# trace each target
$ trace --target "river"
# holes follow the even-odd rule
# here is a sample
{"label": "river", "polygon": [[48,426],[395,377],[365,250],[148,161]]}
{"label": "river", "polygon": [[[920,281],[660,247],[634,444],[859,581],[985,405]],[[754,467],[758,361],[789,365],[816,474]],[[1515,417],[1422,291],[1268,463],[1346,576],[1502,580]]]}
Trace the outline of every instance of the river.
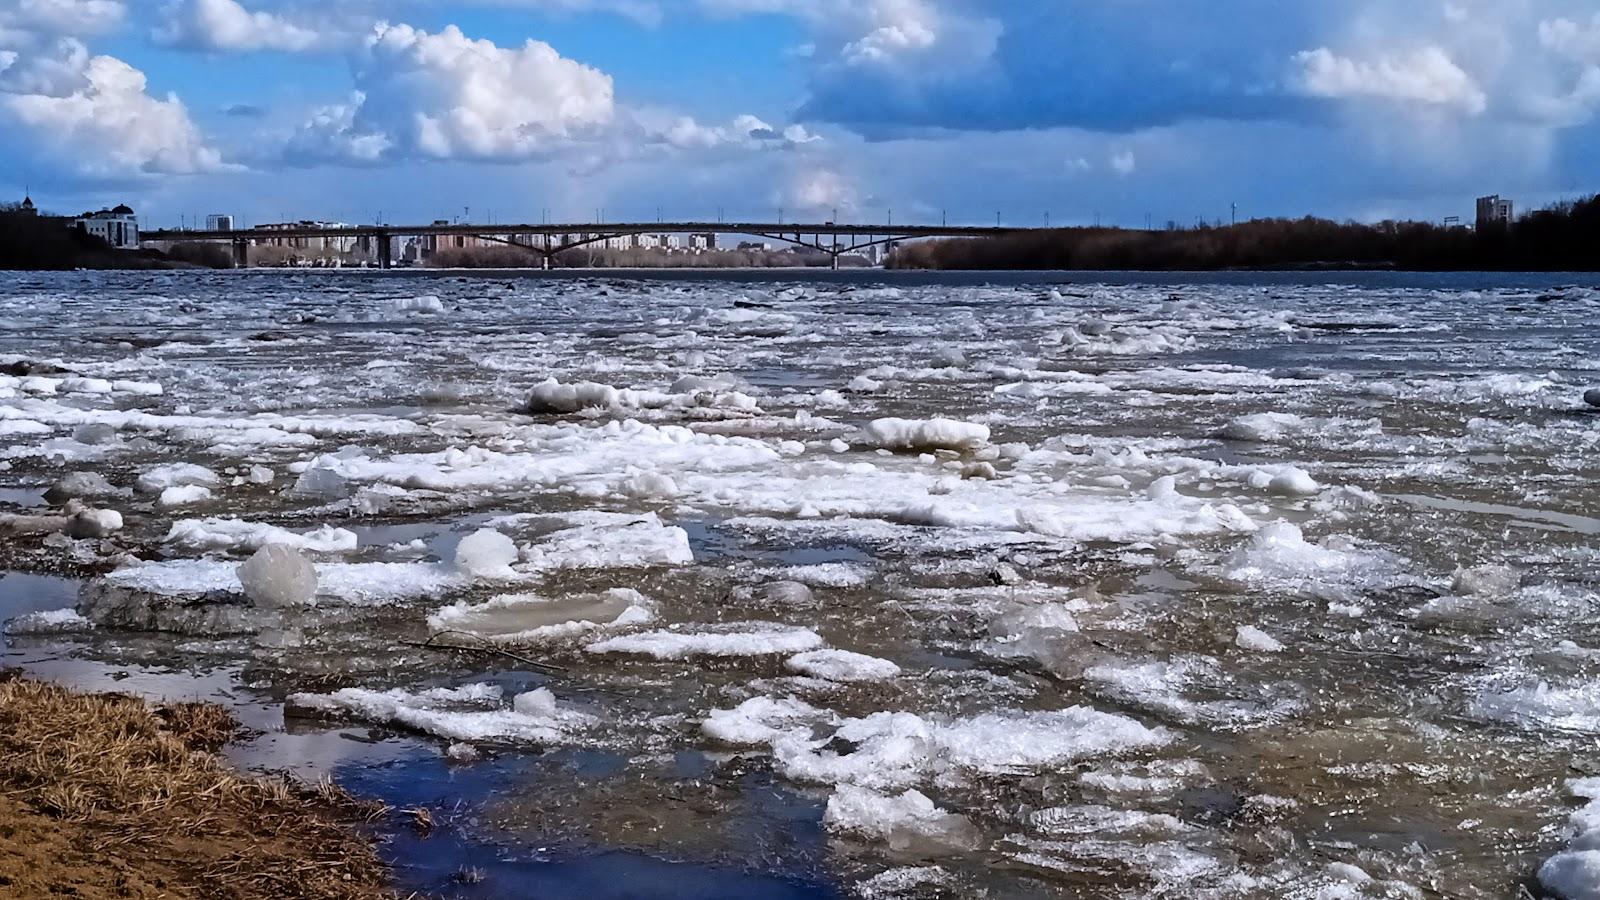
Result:
{"label": "river", "polygon": [[[49,515],[64,491],[124,519],[107,537],[19,536],[0,555],[0,618],[11,619],[0,663],[76,685],[227,703],[258,733],[229,752],[242,767],[332,776],[358,794],[431,811],[437,831],[383,835],[400,887],[446,897],[1489,897],[1596,889],[1600,776],[1600,410],[1582,399],[1600,380],[1600,276],[1451,274],[782,272],[0,273],[0,515]],[[315,596],[272,599],[241,582],[236,567],[269,543],[314,563]]]}

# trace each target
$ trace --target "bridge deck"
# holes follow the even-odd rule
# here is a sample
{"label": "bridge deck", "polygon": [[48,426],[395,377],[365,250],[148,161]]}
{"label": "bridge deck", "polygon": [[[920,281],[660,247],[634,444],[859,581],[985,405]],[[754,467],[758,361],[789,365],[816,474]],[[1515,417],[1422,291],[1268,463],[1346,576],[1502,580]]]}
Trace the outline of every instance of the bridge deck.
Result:
{"label": "bridge deck", "polygon": [[958,237],[994,236],[1047,230],[1039,228],[927,225],[869,225],[818,223],[705,222],[653,222],[647,223],[483,224],[457,223],[438,225],[355,225],[337,228],[317,227],[233,229],[229,230],[157,229],[141,231],[142,239],[152,241],[258,240],[263,239],[459,235],[482,236],[598,234],[605,235],[697,233],[744,234],[759,236],[793,235],[836,236]]}

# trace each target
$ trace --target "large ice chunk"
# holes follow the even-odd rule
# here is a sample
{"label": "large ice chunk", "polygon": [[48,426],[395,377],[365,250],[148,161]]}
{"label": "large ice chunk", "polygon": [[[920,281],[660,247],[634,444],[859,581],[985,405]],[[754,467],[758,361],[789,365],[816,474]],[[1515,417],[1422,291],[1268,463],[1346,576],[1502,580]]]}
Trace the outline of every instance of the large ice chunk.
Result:
{"label": "large ice chunk", "polygon": [[896,418],[881,418],[871,422],[862,430],[868,442],[880,448],[905,451],[922,451],[942,449],[961,451],[977,449],[989,441],[990,431],[987,426],[941,418],[925,420],[912,420]]}
{"label": "large ice chunk", "polygon": [[512,539],[493,529],[479,529],[461,541],[456,549],[455,562],[457,570],[471,578],[485,580],[513,580],[519,576],[510,566],[518,560],[518,550]]}
{"label": "large ice chunk", "polygon": [[79,539],[90,539],[106,537],[122,529],[124,525],[122,514],[116,510],[87,508],[77,511],[68,519],[65,532],[68,536]]}
{"label": "large ice chunk", "polygon": [[191,486],[215,486],[221,482],[218,475],[205,467],[189,463],[174,463],[153,468],[141,475],[136,482],[136,488],[143,493],[161,494],[169,488]]}
{"label": "large ice chunk", "polygon": [[851,785],[841,785],[829,799],[823,822],[830,829],[884,842],[894,851],[924,853],[957,852],[975,849],[979,845],[980,833],[968,818],[938,809],[930,798],[916,790],[909,790],[897,796],[883,794]]}
{"label": "large ice chunk", "polygon": [[157,501],[158,505],[163,508],[170,508],[204,502],[212,499],[212,491],[207,487],[196,484],[171,486],[162,490]]}
{"label": "large ice chunk", "polygon": [[283,544],[266,544],[237,569],[237,573],[243,592],[255,605],[271,608],[308,604],[316,594],[318,579],[312,563],[294,547]]}

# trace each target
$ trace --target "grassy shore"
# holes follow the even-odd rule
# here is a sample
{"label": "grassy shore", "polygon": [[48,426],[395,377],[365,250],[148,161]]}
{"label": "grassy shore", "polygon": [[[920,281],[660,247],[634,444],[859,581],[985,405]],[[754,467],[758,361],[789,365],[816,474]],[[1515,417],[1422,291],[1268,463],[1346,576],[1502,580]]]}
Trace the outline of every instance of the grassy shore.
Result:
{"label": "grassy shore", "polygon": [[85,694],[0,671],[0,897],[17,898],[73,896],[79,898],[388,898],[387,875],[370,842],[357,829],[387,812],[380,806],[358,802],[331,784],[308,785],[277,778],[247,778],[230,769],[215,753],[238,734],[238,725],[225,709],[205,702],[156,705],[121,694]]}

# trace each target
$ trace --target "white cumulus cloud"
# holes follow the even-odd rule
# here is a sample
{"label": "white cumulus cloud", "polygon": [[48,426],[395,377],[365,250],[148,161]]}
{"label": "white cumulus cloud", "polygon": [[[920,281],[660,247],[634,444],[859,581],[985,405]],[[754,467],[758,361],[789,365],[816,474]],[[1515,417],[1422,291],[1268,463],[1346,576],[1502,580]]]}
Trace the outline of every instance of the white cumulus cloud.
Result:
{"label": "white cumulus cloud", "polygon": [[1540,42],[1544,47],[1571,60],[1592,65],[1600,65],[1600,13],[1596,13],[1587,25],[1564,17],[1541,22],[1538,31]]}
{"label": "white cumulus cloud", "polygon": [[816,142],[821,139],[799,124],[790,125],[780,130],[758,117],[747,114],[738,116],[725,125],[705,125],[688,116],[675,117],[669,124],[657,126],[650,123],[647,116],[640,114],[640,126],[664,143],[678,149],[711,149],[725,147],[752,149],[792,147]]}
{"label": "white cumulus cloud", "polygon": [[311,28],[296,24],[282,16],[265,11],[247,9],[235,0],[177,0],[164,8],[161,22],[151,34],[157,42],[165,45],[208,51],[263,51],[301,52],[327,45],[328,39]]}
{"label": "white cumulus cloud", "polygon": [[1298,68],[1298,86],[1307,95],[1328,98],[1370,98],[1451,109],[1474,116],[1484,113],[1488,103],[1487,95],[1471,75],[1457,65],[1446,51],[1436,46],[1424,46],[1404,54],[1382,55],[1369,59],[1358,59],[1339,55],[1325,47],[1296,54],[1294,60]]}
{"label": "white cumulus cloud", "polygon": [[64,39],[41,51],[16,50],[0,58],[0,139],[42,164],[68,167],[80,174],[101,177],[145,173],[189,173],[224,169],[218,152],[208,145],[177,96],[155,97],[148,94],[145,74],[121,60],[105,55],[92,56],[77,40]]}
{"label": "white cumulus cloud", "polygon": [[520,47],[503,48],[490,41],[470,39],[452,24],[434,35],[407,25],[378,25],[356,58],[354,80],[358,94],[348,109],[321,112],[295,139],[289,150],[309,162],[318,157],[371,162],[373,156],[510,160],[532,158],[610,124],[615,114],[612,78],[599,70],[564,57],[546,43],[530,39]]}
{"label": "white cumulus cloud", "polygon": [[806,56],[825,66],[897,70],[902,75],[917,73],[943,78],[987,61],[992,56],[1003,28],[997,19],[956,12],[937,0],[700,0],[701,7],[715,14],[729,15],[758,13],[790,15],[803,20],[817,33],[818,40],[808,46]]}
{"label": "white cumulus cloud", "polygon": [[857,204],[857,192],[855,186],[847,179],[834,170],[826,168],[809,168],[796,172],[792,178],[787,190],[778,200],[786,206],[809,212],[831,214],[835,210],[844,211],[853,210]]}
{"label": "white cumulus cloud", "polygon": [[54,35],[84,35],[104,32],[121,24],[127,12],[123,0],[0,0],[0,31],[12,30],[44,33]]}

